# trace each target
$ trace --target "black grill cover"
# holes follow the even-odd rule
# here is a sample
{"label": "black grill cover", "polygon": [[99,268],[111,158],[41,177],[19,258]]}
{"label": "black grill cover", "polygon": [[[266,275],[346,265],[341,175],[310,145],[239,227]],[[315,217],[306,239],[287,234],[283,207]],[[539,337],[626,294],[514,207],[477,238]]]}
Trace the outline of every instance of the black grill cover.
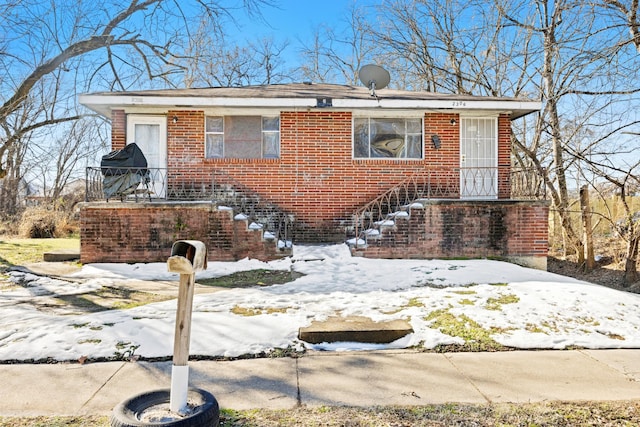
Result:
{"label": "black grill cover", "polygon": [[136,143],[130,143],[120,150],[113,151],[103,156],[101,160],[101,170],[103,175],[106,176],[120,175],[128,173],[137,173],[141,175],[146,175],[147,161],[143,153],[137,145]]}
{"label": "black grill cover", "polygon": [[132,143],[127,145],[123,149],[113,151],[108,154],[103,156],[101,160],[101,170],[103,177],[103,191],[107,200],[112,197],[116,196],[123,197],[134,192],[141,182],[149,183],[149,174],[147,160],[137,144]]}

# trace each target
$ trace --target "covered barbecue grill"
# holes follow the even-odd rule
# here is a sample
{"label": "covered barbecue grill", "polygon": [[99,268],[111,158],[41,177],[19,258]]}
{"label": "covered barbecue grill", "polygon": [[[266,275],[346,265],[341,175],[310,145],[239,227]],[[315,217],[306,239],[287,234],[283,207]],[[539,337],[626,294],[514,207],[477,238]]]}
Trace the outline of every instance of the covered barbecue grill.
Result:
{"label": "covered barbecue grill", "polygon": [[150,192],[148,186],[150,180],[147,165],[147,161],[144,155],[136,143],[130,143],[120,150],[113,151],[103,156],[101,160],[101,170],[103,177],[103,190],[105,198],[108,200],[113,197],[120,197],[121,201],[128,195],[132,194],[136,195],[138,187],[143,184],[150,199]]}

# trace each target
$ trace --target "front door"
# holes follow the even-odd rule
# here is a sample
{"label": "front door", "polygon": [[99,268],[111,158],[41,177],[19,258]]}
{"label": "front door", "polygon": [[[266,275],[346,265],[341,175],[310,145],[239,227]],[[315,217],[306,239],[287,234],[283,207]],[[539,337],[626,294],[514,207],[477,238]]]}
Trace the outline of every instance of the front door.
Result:
{"label": "front door", "polygon": [[497,187],[498,180],[497,173],[497,118],[461,118],[460,139],[460,197],[466,199],[496,199],[498,194]]}
{"label": "front door", "polygon": [[149,189],[152,193],[152,197],[164,198],[166,194],[167,162],[167,146],[166,117],[160,116],[129,115],[127,118],[127,144],[135,142],[139,147],[145,156],[147,161],[150,175]]}

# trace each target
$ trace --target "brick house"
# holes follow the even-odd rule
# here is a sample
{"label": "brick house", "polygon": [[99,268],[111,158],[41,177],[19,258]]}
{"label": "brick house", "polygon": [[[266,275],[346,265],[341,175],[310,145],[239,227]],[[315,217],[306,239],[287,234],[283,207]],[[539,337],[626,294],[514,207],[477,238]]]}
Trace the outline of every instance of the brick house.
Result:
{"label": "brick house", "polygon": [[546,268],[548,203],[535,197],[540,186],[536,176],[513,170],[510,155],[511,121],[539,110],[541,103],[520,99],[450,95],[382,89],[373,94],[365,87],[305,83],[246,87],[109,92],[80,95],[80,103],[110,119],[114,151],[136,141],[148,160],[146,180],[125,195],[105,202],[100,167],[87,169],[87,202],[81,208],[81,262],[165,261],[174,239],[199,239],[207,244],[210,260],[232,260],[248,257],[270,259],[291,254],[291,242],[349,242],[355,255],[391,258],[487,257],[508,259],[539,268]]}

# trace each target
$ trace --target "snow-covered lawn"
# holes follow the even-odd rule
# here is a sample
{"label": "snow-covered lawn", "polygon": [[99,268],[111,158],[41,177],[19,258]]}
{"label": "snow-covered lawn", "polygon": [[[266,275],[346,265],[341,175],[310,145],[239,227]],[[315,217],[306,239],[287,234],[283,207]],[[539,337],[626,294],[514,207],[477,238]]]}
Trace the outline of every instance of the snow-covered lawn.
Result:
{"label": "snow-covered lawn", "polygon": [[[423,347],[432,348],[440,344],[463,344],[464,338],[445,334],[439,329],[434,313],[457,319],[461,325],[486,330],[498,344],[522,349],[579,347],[594,348],[640,348],[640,295],[622,292],[542,271],[524,268],[508,263],[484,260],[383,260],[351,257],[346,245],[327,246],[294,246],[294,257],[266,263],[255,260],[232,262],[210,262],[207,271],[198,273],[196,279],[224,276],[237,271],[258,269],[291,270],[305,274],[293,282],[274,286],[224,290],[195,296],[190,355],[231,357],[289,347],[300,348],[306,345],[297,339],[298,329],[331,316],[366,316],[376,321],[405,319],[413,326],[414,333],[387,346],[350,343],[320,345],[313,348],[339,349]],[[31,302],[37,298],[84,293],[106,286],[116,286],[124,280],[178,280],[179,276],[168,272],[164,263],[147,264],[92,264],[73,274],[74,283],[16,272],[11,272],[13,280],[22,282],[22,286],[7,288],[0,292],[0,360],[21,360],[42,359],[71,360],[120,356],[165,357],[172,354],[176,301],[171,300],[124,310],[113,310],[77,315],[62,315],[36,308]]]}

